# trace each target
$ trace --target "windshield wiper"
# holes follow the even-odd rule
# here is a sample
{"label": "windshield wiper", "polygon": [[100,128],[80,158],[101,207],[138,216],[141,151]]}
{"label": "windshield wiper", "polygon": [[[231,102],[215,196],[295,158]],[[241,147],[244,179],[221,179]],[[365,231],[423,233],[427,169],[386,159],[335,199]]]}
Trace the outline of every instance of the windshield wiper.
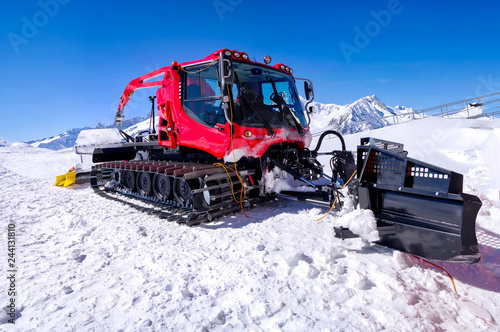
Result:
{"label": "windshield wiper", "polygon": [[299,133],[300,137],[304,135],[304,131],[302,127],[293,115],[291,111],[281,95],[278,92],[275,84],[272,78],[268,81],[272,84],[273,92],[275,92],[271,95],[270,99],[277,104],[279,108],[283,115],[287,116],[292,119],[294,125]]}
{"label": "windshield wiper", "polygon": [[243,82],[240,87],[241,98],[245,105],[247,105],[259,119],[267,130],[267,134],[272,137],[276,136],[276,133],[272,127],[265,118],[262,113],[260,109],[256,104],[264,105],[264,103],[258,100],[259,96],[255,93],[249,84],[245,82]]}

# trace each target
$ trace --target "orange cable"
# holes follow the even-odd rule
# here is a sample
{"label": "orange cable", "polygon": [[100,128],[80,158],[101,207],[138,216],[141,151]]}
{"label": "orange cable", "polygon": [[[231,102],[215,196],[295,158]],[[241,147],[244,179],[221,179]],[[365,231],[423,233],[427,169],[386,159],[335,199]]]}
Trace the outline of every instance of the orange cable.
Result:
{"label": "orange cable", "polygon": [[[233,142],[233,130],[234,126],[233,121],[233,115],[232,98],[229,98],[229,103],[231,115],[231,130],[230,134],[231,140],[231,145],[234,163],[235,170],[234,171],[236,174],[242,186],[242,190],[240,192],[240,204],[242,211],[247,218],[249,218],[249,217],[245,212],[243,206],[243,201],[246,196],[246,186],[245,186],[241,177],[238,172],[237,168],[236,159]],[[227,90],[229,91],[229,85],[226,85]],[[231,169],[229,166],[227,167]]]}
{"label": "orange cable", "polygon": [[[230,177],[228,169],[234,172],[236,171],[223,163],[215,163],[214,165],[221,167],[223,167],[226,172],[231,183],[231,187],[234,200],[239,203],[240,203],[241,199],[241,195],[243,194],[243,190],[240,194],[240,200],[236,199],[235,194],[234,196],[233,183],[231,177]],[[239,180],[242,184],[243,186],[243,182],[240,176],[237,173],[237,176]],[[243,196],[243,200],[246,196],[246,191],[244,195]]]}
{"label": "orange cable", "polygon": [[423,261],[436,267],[442,270],[448,275],[452,282],[454,287],[455,292],[458,294],[456,286],[453,278],[449,272],[443,268],[427,260],[417,256],[413,255],[410,256],[412,256]]}
{"label": "orange cable", "polygon": [[[233,112],[231,100],[230,98],[229,100],[231,116],[230,136],[232,153],[233,153],[234,165],[234,170],[230,167],[222,163],[213,164],[224,168],[228,176],[231,183],[231,187],[233,198],[236,202],[241,204],[240,205],[243,213],[248,219],[249,217],[244,210],[243,202],[246,197],[246,187],[242,179],[237,170],[236,158],[234,149],[233,140]],[[240,192],[240,200],[236,199],[234,192],[234,186],[231,178],[227,169],[228,169],[236,173],[236,175],[242,186],[242,190]],[[227,90],[229,91],[229,85],[226,85]]]}
{"label": "orange cable", "polygon": [[229,169],[234,172],[235,171],[228,166],[222,163],[215,163],[214,165],[221,167],[223,167],[227,174],[231,184],[231,187],[233,198],[236,202],[240,204],[242,211],[247,218],[249,218],[247,214],[245,212],[242,204],[246,196],[246,189],[244,185],[243,181],[239,174],[237,172],[236,174],[242,186],[242,189],[240,193],[240,200],[236,199],[234,192],[234,187],[233,182],[231,178],[227,169]]}
{"label": "orange cable", "polygon": [[[335,205],[336,201],[338,197],[339,196],[336,196],[334,201],[330,209],[325,215],[315,221],[319,221],[326,217],[326,216],[330,214],[330,213],[333,209]],[[348,180],[342,187],[340,190],[344,189],[344,188],[351,180],[356,173],[357,171],[356,169]]]}
{"label": "orange cable", "polygon": [[336,196],[334,201],[330,209],[325,215],[315,221],[319,221],[326,217],[326,216],[330,214],[330,213],[333,209],[334,207],[338,196]]}
{"label": "orange cable", "polygon": [[196,74],[201,72],[207,69],[216,63],[217,63],[217,60],[213,60],[215,61],[210,62],[207,67],[201,69],[196,71],[189,71],[180,66],[179,65],[180,69],[180,70],[184,71],[184,72],[192,74]]}
{"label": "orange cable", "polygon": [[[441,267],[427,260],[417,256],[409,254],[413,257],[423,261],[436,267],[442,270],[448,275],[452,282],[454,287],[455,292],[458,294],[455,282],[454,283],[454,279],[448,271]],[[476,315],[475,316],[475,317],[483,321],[486,325],[491,326],[485,319]]]}

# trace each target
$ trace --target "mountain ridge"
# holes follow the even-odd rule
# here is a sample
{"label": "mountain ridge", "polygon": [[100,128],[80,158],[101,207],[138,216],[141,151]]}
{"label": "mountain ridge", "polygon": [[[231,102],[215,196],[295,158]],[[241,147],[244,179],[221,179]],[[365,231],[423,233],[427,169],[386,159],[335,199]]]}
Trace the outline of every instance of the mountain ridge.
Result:
{"label": "mountain ridge", "polygon": [[[412,108],[398,105],[394,107],[388,106],[374,95],[361,98],[350,104],[342,105],[313,102],[314,111],[311,116],[310,131],[314,133],[330,129],[336,130],[343,134],[351,134],[356,132],[377,129],[393,124],[386,118],[392,116],[417,118]],[[94,127],[74,128],[56,136],[48,138],[26,142],[32,146],[57,150],[68,148],[74,146],[79,133],[83,130],[113,128],[115,125],[105,126],[99,123]],[[136,131],[149,127],[149,117],[136,117],[124,121],[121,127],[125,130],[132,131],[128,134],[132,134]],[[306,100],[301,99],[303,103]]]}
{"label": "mountain ridge", "polygon": [[416,118],[420,117],[414,113],[413,108],[398,105],[394,107],[390,107],[384,103],[374,95],[363,97],[352,103],[341,106],[336,104],[325,104],[313,102],[314,111],[311,117],[311,130],[313,133],[330,129],[336,130],[342,134],[351,134],[357,132],[376,129],[384,127],[393,123],[387,119],[389,117]]}
{"label": "mountain ridge", "polygon": [[7,147],[11,145],[12,144],[8,141],[0,137],[0,147]]}
{"label": "mountain ridge", "polygon": [[[74,146],[77,138],[81,131],[91,129],[99,129],[114,128],[115,124],[106,126],[100,123],[99,123],[94,127],[90,127],[76,128],[70,129],[61,134],[47,138],[25,142],[35,147],[45,148],[53,150],[59,150],[67,148]],[[130,119],[125,120],[122,124],[122,128],[127,128],[146,120],[146,117],[135,117]]]}

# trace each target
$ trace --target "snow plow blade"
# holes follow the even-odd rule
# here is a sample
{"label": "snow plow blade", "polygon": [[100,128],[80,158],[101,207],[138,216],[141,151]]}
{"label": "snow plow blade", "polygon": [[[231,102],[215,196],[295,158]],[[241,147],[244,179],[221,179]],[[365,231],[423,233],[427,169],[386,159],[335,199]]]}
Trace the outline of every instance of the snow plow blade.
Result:
{"label": "snow plow blade", "polygon": [[67,187],[75,183],[76,175],[75,176],[75,171],[71,171],[66,174],[66,179],[63,185],[63,187]]}
{"label": "snow plow blade", "polygon": [[75,183],[76,177],[75,172],[74,170],[62,175],[60,175],[56,177],[56,181],[54,185],[57,186],[67,187]]}
{"label": "snow plow blade", "polygon": [[62,186],[64,183],[66,179],[66,174],[62,174],[64,175],[59,175],[56,177],[56,181],[54,185],[57,186]]}
{"label": "snow plow blade", "polygon": [[478,197],[463,193],[463,175],[407,157],[402,144],[370,138],[363,138],[357,152],[357,162],[359,181],[359,198],[360,208],[372,210],[376,218],[380,236],[379,244],[418,256],[433,260],[475,263],[481,261],[475,230],[476,217],[482,204]]}

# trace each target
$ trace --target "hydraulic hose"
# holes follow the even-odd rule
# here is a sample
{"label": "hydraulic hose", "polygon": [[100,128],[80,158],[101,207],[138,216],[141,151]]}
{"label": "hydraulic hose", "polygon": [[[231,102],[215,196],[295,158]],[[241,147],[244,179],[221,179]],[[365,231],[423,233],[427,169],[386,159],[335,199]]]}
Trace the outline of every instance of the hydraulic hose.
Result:
{"label": "hydraulic hose", "polygon": [[340,139],[342,147],[342,151],[344,152],[346,151],[346,147],[345,142],[342,135],[336,131],[330,130],[328,130],[321,134],[318,143],[316,147],[312,152],[316,154],[319,150],[321,146],[323,140],[326,135],[333,134],[337,136]]}

